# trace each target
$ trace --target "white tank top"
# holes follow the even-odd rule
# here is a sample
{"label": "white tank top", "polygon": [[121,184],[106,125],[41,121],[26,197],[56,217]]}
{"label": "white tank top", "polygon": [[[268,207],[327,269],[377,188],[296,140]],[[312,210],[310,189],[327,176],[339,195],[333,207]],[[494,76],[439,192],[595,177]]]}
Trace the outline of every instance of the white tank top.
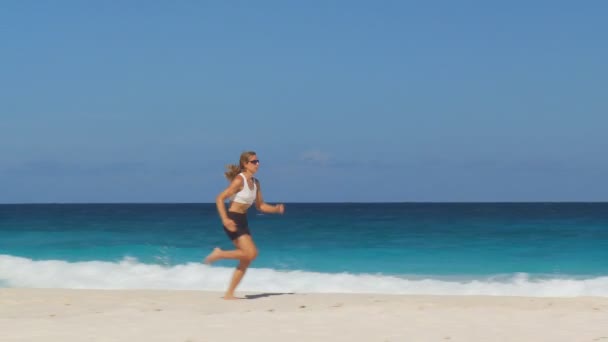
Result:
{"label": "white tank top", "polygon": [[250,189],[245,175],[239,174],[243,178],[244,182],[243,189],[234,195],[233,200],[234,202],[251,205],[255,200],[257,192],[257,186],[254,178],[253,190]]}

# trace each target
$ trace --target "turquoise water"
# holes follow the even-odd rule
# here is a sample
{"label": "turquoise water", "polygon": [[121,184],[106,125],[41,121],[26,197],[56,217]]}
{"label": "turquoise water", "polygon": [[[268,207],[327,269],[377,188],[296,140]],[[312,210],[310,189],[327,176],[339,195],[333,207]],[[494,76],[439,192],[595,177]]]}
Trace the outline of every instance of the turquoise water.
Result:
{"label": "turquoise water", "polygon": [[[262,215],[251,209],[249,219],[252,235],[261,253],[252,265],[250,287],[263,289],[356,292],[417,293],[426,289],[434,293],[490,293],[511,294],[551,294],[566,281],[570,290],[563,295],[608,295],[608,203],[388,203],[358,204],[287,204],[285,215]],[[225,249],[233,247],[222,230],[214,204],[60,204],[56,205],[0,205],[0,280],[4,286],[61,287],[99,287],[222,288],[236,261],[221,261],[210,267],[199,263],[215,245]],[[114,272],[115,282],[94,278],[102,269]],[[164,278],[166,272],[178,273],[185,279],[172,278],[169,285]],[[138,268],[146,270],[144,280],[132,275]],[[48,275],[50,264],[57,272],[56,276]],[[336,277],[351,277],[345,282]]]}

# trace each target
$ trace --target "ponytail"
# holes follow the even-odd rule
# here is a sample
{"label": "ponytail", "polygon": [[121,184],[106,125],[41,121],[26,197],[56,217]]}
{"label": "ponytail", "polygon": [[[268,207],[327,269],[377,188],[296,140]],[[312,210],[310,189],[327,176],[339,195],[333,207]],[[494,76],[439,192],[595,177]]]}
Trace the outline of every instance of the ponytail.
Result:
{"label": "ponytail", "polygon": [[230,165],[226,165],[226,167],[227,171],[224,174],[225,176],[230,182],[242,171],[242,167],[238,165],[234,164],[228,164]]}

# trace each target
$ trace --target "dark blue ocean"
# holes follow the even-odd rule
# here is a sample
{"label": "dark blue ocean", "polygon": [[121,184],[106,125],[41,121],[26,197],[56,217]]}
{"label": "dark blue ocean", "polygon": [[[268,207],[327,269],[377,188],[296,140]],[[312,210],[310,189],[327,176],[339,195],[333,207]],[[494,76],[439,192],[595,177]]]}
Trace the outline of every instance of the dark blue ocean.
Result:
{"label": "dark blue ocean", "polygon": [[[316,204],[287,203],[285,215],[262,215],[252,208],[249,213],[250,229],[260,252],[238,290],[269,291],[481,295],[570,296],[608,296],[608,203],[392,203]],[[43,204],[39,205],[0,205],[0,287],[122,288],[148,288],[224,290],[236,261],[224,260],[210,266],[200,263],[213,247],[233,248],[223,231],[214,204]]]}

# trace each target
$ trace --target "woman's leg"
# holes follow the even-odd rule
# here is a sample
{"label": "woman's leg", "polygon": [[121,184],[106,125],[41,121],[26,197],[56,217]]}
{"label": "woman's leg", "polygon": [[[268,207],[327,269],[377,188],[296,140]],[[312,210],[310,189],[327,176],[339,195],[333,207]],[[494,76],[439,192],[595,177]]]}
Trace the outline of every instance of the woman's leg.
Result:
{"label": "woman's leg", "polygon": [[223,299],[237,299],[234,296],[234,292],[236,288],[242,279],[246,271],[250,264],[257,256],[258,252],[254,242],[250,235],[242,235],[233,241],[238,251],[242,252],[242,257],[237,259],[241,260],[235,270],[229,286]]}
{"label": "woman's leg", "polygon": [[204,260],[205,264],[210,264],[218,260],[223,259],[241,259],[245,257],[245,252],[239,249],[227,251],[222,250],[217,246]]}

